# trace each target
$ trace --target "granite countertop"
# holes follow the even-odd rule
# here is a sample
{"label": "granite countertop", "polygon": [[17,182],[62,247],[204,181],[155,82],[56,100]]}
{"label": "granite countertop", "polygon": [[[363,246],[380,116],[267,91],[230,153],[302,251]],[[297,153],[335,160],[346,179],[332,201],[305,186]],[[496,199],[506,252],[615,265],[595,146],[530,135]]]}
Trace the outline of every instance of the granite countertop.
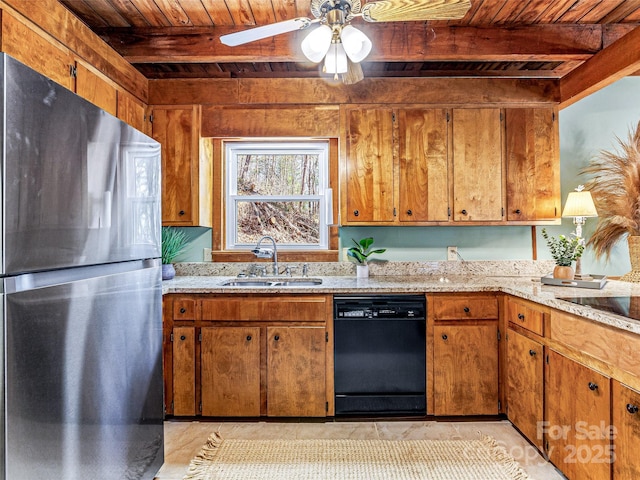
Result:
{"label": "granite countertop", "polygon": [[348,275],[316,269],[321,275],[310,274],[309,278],[322,278],[322,285],[306,286],[268,286],[264,287],[236,286],[222,286],[224,282],[235,279],[237,275],[230,275],[224,268],[215,275],[204,274],[187,266],[175,267],[180,274],[172,280],[163,282],[163,293],[265,294],[377,294],[422,293],[502,292],[615,327],[640,334],[640,321],[558,299],[560,297],[595,297],[640,296],[640,285],[624,282],[609,280],[602,289],[593,289],[570,287],[559,287],[542,284],[540,271],[547,272],[548,264],[537,265],[534,269],[510,265],[508,271],[518,275],[505,275],[498,269],[473,266],[482,262],[468,262],[466,267],[471,271],[465,272],[440,268],[434,269],[431,264],[429,275],[412,264],[411,273],[407,269],[398,275],[398,265],[384,270],[392,275],[373,275],[369,278],[359,279],[353,274]]}

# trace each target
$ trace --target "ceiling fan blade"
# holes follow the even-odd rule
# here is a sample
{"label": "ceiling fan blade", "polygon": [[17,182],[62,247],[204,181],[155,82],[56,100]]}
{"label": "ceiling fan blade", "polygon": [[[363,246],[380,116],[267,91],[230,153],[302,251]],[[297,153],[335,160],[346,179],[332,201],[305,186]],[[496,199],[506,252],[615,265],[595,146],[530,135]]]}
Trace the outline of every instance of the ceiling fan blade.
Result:
{"label": "ceiling fan blade", "polygon": [[470,0],[380,0],[365,4],[362,8],[361,14],[364,19],[369,22],[445,20],[456,19],[462,18],[470,8],[471,4]]}
{"label": "ceiling fan blade", "polygon": [[231,46],[236,46],[265,38],[281,34],[304,29],[308,27],[318,20],[311,20],[305,17],[301,17],[292,19],[232,33],[220,36],[220,40],[224,45]]}

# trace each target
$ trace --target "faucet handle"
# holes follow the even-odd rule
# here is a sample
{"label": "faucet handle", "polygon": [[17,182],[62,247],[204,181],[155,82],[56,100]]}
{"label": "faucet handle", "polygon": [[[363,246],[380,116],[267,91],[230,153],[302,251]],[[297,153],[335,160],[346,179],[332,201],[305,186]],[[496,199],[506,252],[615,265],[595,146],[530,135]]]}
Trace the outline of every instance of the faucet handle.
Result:
{"label": "faucet handle", "polygon": [[307,277],[308,275],[308,269],[309,265],[306,263],[304,263],[302,267],[302,275],[303,277]]}
{"label": "faucet handle", "polygon": [[298,267],[292,266],[286,266],[281,273],[284,273],[285,276],[290,277],[292,276],[292,270],[294,270]]}
{"label": "faucet handle", "polygon": [[255,268],[256,276],[261,277],[267,276],[266,275],[266,266],[256,266]]}

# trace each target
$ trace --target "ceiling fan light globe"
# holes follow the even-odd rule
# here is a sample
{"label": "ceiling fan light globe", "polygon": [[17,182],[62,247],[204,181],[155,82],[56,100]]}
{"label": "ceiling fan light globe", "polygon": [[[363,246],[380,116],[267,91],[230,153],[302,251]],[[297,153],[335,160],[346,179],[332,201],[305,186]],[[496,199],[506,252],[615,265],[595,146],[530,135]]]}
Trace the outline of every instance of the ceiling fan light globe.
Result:
{"label": "ceiling fan light globe", "polygon": [[307,34],[301,44],[302,51],[306,58],[312,62],[319,63],[326,55],[331,45],[332,31],[330,27],[326,25],[322,25]]}
{"label": "ceiling fan light globe", "polygon": [[346,52],[342,44],[338,42],[339,43],[332,43],[325,57],[324,70],[326,73],[335,74],[339,74],[346,73],[348,69]]}
{"label": "ceiling fan light globe", "polygon": [[372,42],[363,32],[348,24],[347,26],[343,27],[341,33],[341,40],[345,51],[351,61],[355,63],[358,63],[365,59],[371,51],[372,47]]}

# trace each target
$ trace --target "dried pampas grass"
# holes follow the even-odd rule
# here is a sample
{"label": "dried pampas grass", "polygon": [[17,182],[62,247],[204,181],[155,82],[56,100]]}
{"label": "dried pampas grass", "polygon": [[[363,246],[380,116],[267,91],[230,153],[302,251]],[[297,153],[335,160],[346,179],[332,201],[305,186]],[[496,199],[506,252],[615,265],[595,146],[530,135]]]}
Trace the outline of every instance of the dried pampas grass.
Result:
{"label": "dried pampas grass", "polygon": [[596,228],[586,245],[593,247],[597,259],[603,256],[609,259],[613,247],[626,233],[630,236],[640,235],[640,121],[634,131],[630,131],[626,142],[616,137],[619,149],[615,151],[602,151],[580,172],[590,178],[585,185],[585,189],[591,191],[598,213],[598,222]]}

